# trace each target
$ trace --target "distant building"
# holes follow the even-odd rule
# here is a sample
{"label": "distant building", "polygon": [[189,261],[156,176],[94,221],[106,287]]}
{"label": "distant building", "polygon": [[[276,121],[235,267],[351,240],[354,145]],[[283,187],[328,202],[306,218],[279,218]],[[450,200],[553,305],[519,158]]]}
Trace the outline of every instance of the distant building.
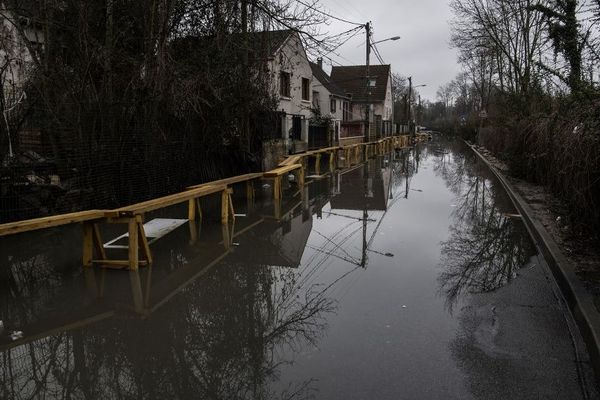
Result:
{"label": "distant building", "polygon": [[310,64],[299,34],[291,30],[255,32],[253,40],[261,41],[270,40],[272,44],[269,51],[268,68],[274,94],[279,100],[277,110],[281,112],[281,138],[285,141],[287,150],[292,153],[303,151],[307,149],[309,129],[309,120],[313,114],[312,106],[313,82],[313,76]]}
{"label": "distant building", "polygon": [[332,80],[330,76],[323,70],[322,59],[318,59],[316,63],[310,63],[314,78],[313,89],[313,107],[319,115],[327,118],[331,118],[333,135],[332,142],[340,144],[341,125],[343,121],[348,121],[351,119],[350,112],[352,99],[350,95],[344,92],[344,90]]}
{"label": "distant building", "polygon": [[241,63],[244,51],[247,51],[251,72],[261,79],[265,79],[271,93],[271,97],[276,101],[274,114],[255,116],[254,120],[260,122],[260,135],[263,140],[272,143],[263,151],[266,157],[274,159],[264,164],[271,167],[276,164],[276,159],[284,154],[306,151],[308,145],[309,121],[313,115],[312,97],[313,89],[313,74],[300,35],[292,30],[276,30],[272,31],[249,32],[245,34],[235,33],[219,38],[214,36],[206,37],[186,37],[176,39],[172,44],[179,58],[188,60],[189,65],[194,65],[194,57],[204,57],[207,49],[223,47],[235,58],[232,62]]}
{"label": "distant building", "polygon": [[393,107],[391,69],[391,65],[370,65],[368,78],[365,64],[360,66],[332,66],[331,79],[334,83],[342,88],[344,92],[352,96],[351,118],[349,122],[342,124],[343,134],[349,137],[355,137],[365,133],[366,105],[370,104],[369,123],[369,140],[392,135]]}
{"label": "distant building", "polygon": [[[3,114],[1,123],[10,125],[4,129],[8,131],[8,153],[12,154],[19,143],[22,151],[32,148],[38,150],[41,141],[39,130],[28,129],[24,131],[22,126],[23,120],[21,109],[26,99],[25,90],[26,84],[31,78],[35,65],[39,62],[45,43],[43,30],[36,13],[35,1],[27,0],[0,1],[0,7],[4,13],[0,23],[0,80],[2,87],[2,97],[0,104]],[[37,146],[31,147],[32,142]]]}

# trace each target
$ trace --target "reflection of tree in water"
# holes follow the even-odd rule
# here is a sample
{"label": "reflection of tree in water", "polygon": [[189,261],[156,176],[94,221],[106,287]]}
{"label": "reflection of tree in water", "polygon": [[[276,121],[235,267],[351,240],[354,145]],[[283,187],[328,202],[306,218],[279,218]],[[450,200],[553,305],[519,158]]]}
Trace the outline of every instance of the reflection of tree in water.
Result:
{"label": "reflection of tree in water", "polygon": [[450,310],[463,292],[479,293],[492,291],[506,284],[516,277],[517,271],[526,264],[531,256],[535,254],[533,246],[522,223],[508,216],[506,212],[511,212],[512,207],[503,192],[497,193],[488,174],[479,164],[453,150],[450,154],[444,153],[438,155],[435,168],[437,173],[444,179],[451,190],[456,196],[456,207],[452,214],[453,223],[450,227],[450,238],[442,244],[441,265],[443,269],[438,279],[442,291],[447,299],[447,304]]}
{"label": "reflection of tree in water", "polygon": [[144,321],[128,316],[109,320],[84,329],[61,333],[20,346],[3,353],[0,362],[0,398],[22,399],[37,398],[161,398],[252,399],[283,398],[309,398],[311,382],[303,382],[281,393],[270,393],[268,382],[277,378],[277,370],[281,362],[275,358],[275,347],[315,341],[322,332],[325,314],[334,311],[333,302],[321,291],[297,288],[294,270],[276,269],[270,267],[223,263],[203,279],[193,284]]}

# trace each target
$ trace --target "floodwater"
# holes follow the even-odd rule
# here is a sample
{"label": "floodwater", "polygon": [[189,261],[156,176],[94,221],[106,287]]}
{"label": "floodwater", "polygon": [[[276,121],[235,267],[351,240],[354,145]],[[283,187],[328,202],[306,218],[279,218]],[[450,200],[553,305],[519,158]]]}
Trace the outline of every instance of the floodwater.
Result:
{"label": "floodwater", "polygon": [[[0,321],[0,398],[5,399],[423,399],[588,399],[597,397],[587,352],[546,266],[501,186],[463,143],[440,137],[415,149],[373,158],[367,163],[309,179],[302,194],[291,185],[280,205],[272,204],[268,195],[251,205],[236,196],[236,224],[225,227],[211,221],[211,202],[206,203],[203,224],[187,223],[153,244],[154,265],[136,272],[81,268],[81,228],[70,227],[3,238],[0,244]],[[181,218],[187,213],[183,206],[146,217]],[[102,230],[105,242],[122,234],[113,226]]]}

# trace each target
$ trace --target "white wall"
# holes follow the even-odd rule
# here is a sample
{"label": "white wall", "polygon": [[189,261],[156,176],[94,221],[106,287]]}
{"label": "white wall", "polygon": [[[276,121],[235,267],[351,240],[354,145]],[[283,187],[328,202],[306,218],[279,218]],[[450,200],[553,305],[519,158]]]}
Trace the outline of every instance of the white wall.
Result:
{"label": "white wall", "polygon": [[[0,27],[0,33],[2,36],[2,46],[0,46],[0,63],[3,65],[7,64],[7,67],[0,78],[5,92],[18,90],[22,87],[29,77],[29,73],[33,65],[33,59],[23,39],[12,23],[3,17]],[[27,40],[33,44],[43,45],[44,41],[41,31],[28,27],[24,27],[24,33]],[[10,18],[14,18],[11,14]],[[1,7],[3,2],[0,2]]]}
{"label": "white wall", "polygon": [[[302,44],[298,35],[294,34],[288,39],[274,57],[269,63],[269,68],[272,85],[273,94],[279,99],[277,110],[285,112],[286,116],[282,134],[282,139],[288,139],[288,133],[292,126],[292,115],[300,115],[304,116],[302,130],[302,140],[308,142],[308,121],[312,115],[312,102],[313,80],[312,71]],[[280,72],[290,72],[290,97],[284,97],[280,95]],[[308,100],[302,100],[302,78],[306,78],[310,80],[309,96]]]}

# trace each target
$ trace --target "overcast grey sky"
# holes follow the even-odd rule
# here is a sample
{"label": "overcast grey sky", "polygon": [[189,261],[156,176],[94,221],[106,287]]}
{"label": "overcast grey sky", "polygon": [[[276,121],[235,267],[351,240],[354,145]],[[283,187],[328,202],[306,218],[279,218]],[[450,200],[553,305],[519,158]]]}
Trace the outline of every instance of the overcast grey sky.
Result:
{"label": "overcast grey sky", "polygon": [[[393,71],[406,76],[412,76],[414,85],[427,84],[427,87],[419,88],[421,95],[430,100],[435,100],[438,87],[452,80],[460,70],[455,50],[449,48],[450,31],[448,21],[452,17],[447,0],[321,0],[321,4],[334,15],[353,21],[362,23],[372,21],[374,42],[394,36],[401,36],[400,40],[381,43],[377,45],[384,61],[392,66]],[[336,51],[342,58],[331,55],[340,64],[365,64],[365,46],[356,47],[365,41],[364,33],[355,37]],[[344,32],[353,26],[333,20],[331,25],[322,30],[332,34]],[[378,63],[376,57],[372,54],[371,63]]]}

